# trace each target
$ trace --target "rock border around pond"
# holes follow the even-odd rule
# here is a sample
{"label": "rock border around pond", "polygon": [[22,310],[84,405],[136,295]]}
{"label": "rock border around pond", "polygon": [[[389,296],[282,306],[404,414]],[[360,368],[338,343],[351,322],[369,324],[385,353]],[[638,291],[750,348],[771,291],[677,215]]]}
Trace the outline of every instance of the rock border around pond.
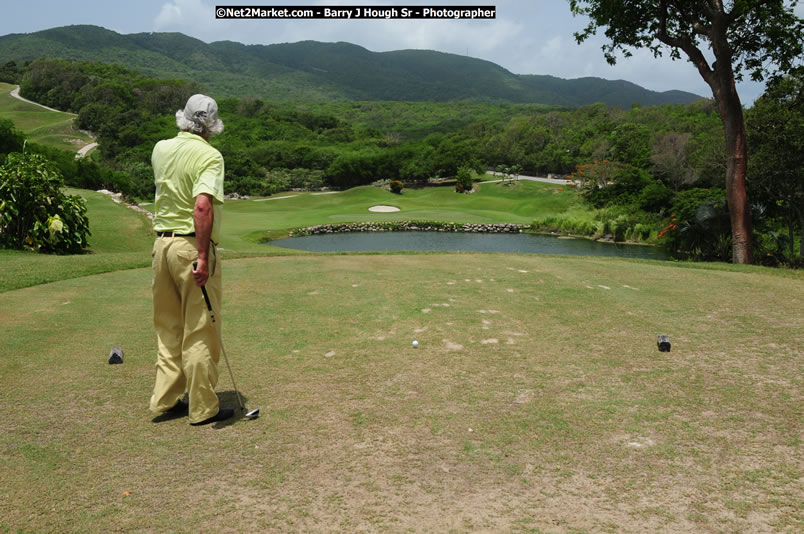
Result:
{"label": "rock border around pond", "polygon": [[314,235],[353,232],[376,232],[409,231],[454,232],[475,233],[520,233],[531,228],[531,225],[510,223],[482,224],[465,223],[465,224],[433,222],[399,221],[393,222],[379,222],[347,223],[319,225],[295,229],[289,232],[289,237],[300,237]]}

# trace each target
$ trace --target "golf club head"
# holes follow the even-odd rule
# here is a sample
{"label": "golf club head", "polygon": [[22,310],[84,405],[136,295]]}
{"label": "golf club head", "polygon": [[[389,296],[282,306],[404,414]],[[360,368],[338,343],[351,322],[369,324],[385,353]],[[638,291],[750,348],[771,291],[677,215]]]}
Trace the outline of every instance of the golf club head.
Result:
{"label": "golf club head", "polygon": [[258,417],[259,417],[260,409],[256,408],[244,414],[244,418],[250,419],[254,419]]}

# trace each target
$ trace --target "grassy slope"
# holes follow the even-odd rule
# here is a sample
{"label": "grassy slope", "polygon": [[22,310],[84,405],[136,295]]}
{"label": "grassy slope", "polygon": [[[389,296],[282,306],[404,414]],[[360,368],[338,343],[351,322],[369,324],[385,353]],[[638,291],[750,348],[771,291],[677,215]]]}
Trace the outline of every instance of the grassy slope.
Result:
{"label": "grassy slope", "polygon": [[78,194],[86,200],[91,234],[89,241],[91,253],[82,255],[60,256],[8,250],[0,250],[0,292],[50,282],[116,270],[150,266],[150,251],[153,241],[150,223],[147,218],[121,205],[115,204],[108,196],[91,191],[68,189],[66,194]]}
{"label": "grassy slope", "polygon": [[65,150],[76,151],[93,140],[87,136],[73,128],[74,114],[48,111],[42,108],[14,98],[9,94],[15,86],[0,82],[0,117],[14,122],[17,129],[24,132],[27,138],[32,142],[54,147]]}
{"label": "grassy slope", "polygon": [[86,190],[74,189],[67,189],[66,193],[72,195],[78,195],[85,199],[89,217],[91,235],[89,239],[90,249],[95,253],[106,253],[150,251],[153,241],[153,236],[150,222],[147,218],[120,204],[116,204],[108,195]]}

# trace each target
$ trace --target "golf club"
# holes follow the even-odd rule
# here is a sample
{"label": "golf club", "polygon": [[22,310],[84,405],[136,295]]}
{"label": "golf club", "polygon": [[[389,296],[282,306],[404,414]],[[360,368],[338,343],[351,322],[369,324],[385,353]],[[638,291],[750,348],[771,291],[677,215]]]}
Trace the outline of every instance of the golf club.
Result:
{"label": "golf club", "polygon": [[[246,419],[253,419],[259,416],[260,409],[258,408],[246,412],[241,396],[237,387],[231,367],[220,334],[218,333],[216,321],[209,297],[207,292],[205,286],[201,286],[201,288],[215,332],[215,334],[219,342],[226,364],[228,370],[234,387],[241,412]],[[197,264],[194,264],[194,269],[197,268]]]}

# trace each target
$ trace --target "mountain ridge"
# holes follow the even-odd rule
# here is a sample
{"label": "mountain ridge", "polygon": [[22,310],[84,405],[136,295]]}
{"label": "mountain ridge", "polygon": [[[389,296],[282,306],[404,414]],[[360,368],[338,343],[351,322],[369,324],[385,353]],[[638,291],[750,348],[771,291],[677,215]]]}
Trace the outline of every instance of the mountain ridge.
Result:
{"label": "mountain ridge", "polygon": [[208,43],[180,33],[147,32],[122,34],[98,26],[74,24],[26,34],[8,34],[0,37],[0,62],[23,62],[43,57],[122,64],[129,68],[155,77],[184,78],[201,83],[214,95],[236,97],[254,97],[270,100],[456,101],[460,100],[575,107],[601,102],[607,105],[627,108],[635,105],[686,104],[703,97],[678,90],[659,92],[649,90],[627,81],[588,77],[565,79],[549,75],[515,74],[490,61],[437,51],[408,49],[384,52],[373,52],[359,45],[345,42],[327,43],[316,41],[262,45],[249,45],[228,40]]}

